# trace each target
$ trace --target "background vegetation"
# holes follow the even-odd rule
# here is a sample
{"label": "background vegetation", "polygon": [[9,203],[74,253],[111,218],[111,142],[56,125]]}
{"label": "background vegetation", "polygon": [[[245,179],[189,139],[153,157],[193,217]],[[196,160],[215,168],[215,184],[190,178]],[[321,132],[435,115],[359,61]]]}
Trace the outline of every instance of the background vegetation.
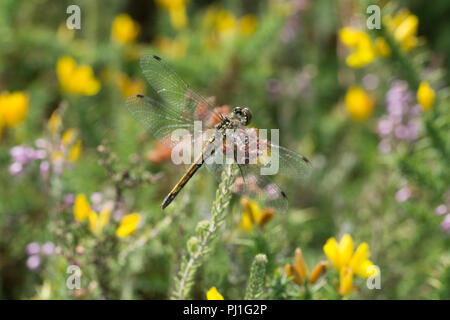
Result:
{"label": "background vegetation", "polygon": [[[449,1],[378,1],[383,21],[381,30],[369,30],[366,26],[368,1],[286,0],[254,1],[220,0],[92,1],[2,0],[0,10],[0,299],[148,299],[193,298],[258,299],[450,299],[450,256],[449,252],[450,212],[450,160],[449,41]],[[150,52],[162,56],[183,79],[205,96],[214,97],[217,105],[247,105],[253,112],[253,126],[263,128],[280,128],[280,143],[310,158],[314,168],[310,178],[293,182],[276,179],[287,189],[290,200],[288,214],[271,216],[269,208],[231,194],[232,168],[225,172],[220,185],[203,169],[165,212],[158,207],[164,197],[186,168],[172,165],[168,151],[129,115],[123,101],[133,93],[152,94],[139,67],[139,57]],[[81,30],[68,30],[66,8],[75,2],[81,9]],[[79,265],[81,272],[81,289],[68,289],[69,265]],[[381,289],[367,289],[365,278],[375,274],[367,268],[373,264],[379,267]]]}

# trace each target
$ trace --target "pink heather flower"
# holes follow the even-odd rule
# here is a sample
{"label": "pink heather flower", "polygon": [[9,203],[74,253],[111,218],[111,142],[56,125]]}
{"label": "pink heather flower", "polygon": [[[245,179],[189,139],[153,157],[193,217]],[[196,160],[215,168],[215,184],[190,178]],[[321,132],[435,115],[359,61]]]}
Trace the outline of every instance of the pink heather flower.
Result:
{"label": "pink heather flower", "polygon": [[382,137],[389,135],[392,131],[393,129],[393,122],[391,119],[387,118],[382,118],[378,123],[377,128],[378,134]]}
{"label": "pink heather flower", "polygon": [[42,245],[41,250],[43,254],[48,256],[53,254],[55,250],[55,245],[51,242],[47,242]]}
{"label": "pink heather flower", "polygon": [[450,214],[447,214],[441,224],[441,229],[446,232],[449,233],[450,233]]}
{"label": "pink heather flower", "polygon": [[408,128],[404,125],[400,125],[395,128],[395,135],[398,139],[403,140],[407,139],[408,135]]}
{"label": "pink heather flower", "polygon": [[448,212],[447,210],[447,206],[443,204],[436,207],[435,211],[436,215],[441,216],[447,213]]}
{"label": "pink heather flower", "polygon": [[10,175],[15,176],[17,176],[21,174],[23,170],[23,165],[21,163],[17,162],[13,162],[10,166],[8,172],[9,170]]}
{"label": "pink heather flower", "polygon": [[41,161],[40,168],[40,172],[41,174],[44,178],[48,176],[50,169],[50,165],[48,161],[43,161],[42,163]]}
{"label": "pink heather flower", "polygon": [[413,93],[409,90],[407,82],[401,81],[394,82],[386,95],[386,104],[387,114],[380,119],[377,128],[377,132],[380,138],[380,139],[389,141],[380,143],[379,148],[381,152],[386,153],[391,152],[391,149],[395,149],[398,144],[408,142],[410,143],[418,139],[420,135],[420,127],[418,117],[421,112],[420,106],[411,104],[415,101]]}
{"label": "pink heather flower", "polygon": [[68,206],[70,206],[74,204],[75,198],[74,194],[65,194],[64,197],[64,203]]}
{"label": "pink heather flower", "polygon": [[35,151],[34,155],[35,159],[41,160],[46,158],[47,154],[47,152],[43,149],[39,149]]}
{"label": "pink heather flower", "polygon": [[40,251],[40,244],[36,242],[30,242],[26,247],[26,253],[29,255],[35,255],[39,253]]}
{"label": "pink heather flower", "polygon": [[410,189],[408,186],[404,186],[398,190],[395,196],[396,201],[400,203],[407,201],[411,196],[412,194]]}
{"label": "pink heather flower", "polygon": [[33,255],[27,258],[26,264],[29,269],[33,271],[37,270],[39,268],[41,264],[41,260],[39,256],[37,255]]}

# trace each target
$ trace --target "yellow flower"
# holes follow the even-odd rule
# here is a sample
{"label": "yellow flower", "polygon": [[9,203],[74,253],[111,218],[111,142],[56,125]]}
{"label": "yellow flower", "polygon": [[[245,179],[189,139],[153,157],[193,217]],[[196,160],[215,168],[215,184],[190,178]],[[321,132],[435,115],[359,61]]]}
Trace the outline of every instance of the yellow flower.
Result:
{"label": "yellow flower", "polygon": [[0,92],[0,115],[1,121],[5,126],[14,127],[23,122],[27,116],[29,103],[29,99],[27,95],[19,91],[10,93],[6,91]]}
{"label": "yellow flower", "polygon": [[119,14],[114,20],[112,26],[111,33],[111,37],[116,43],[124,45],[131,43],[136,39],[140,31],[140,27],[138,23],[133,20],[128,14]]}
{"label": "yellow flower", "polygon": [[89,222],[89,228],[91,232],[95,234],[99,234],[106,225],[108,224],[111,211],[111,207],[106,206],[101,210],[100,214],[98,214],[92,210],[90,211],[88,216]]}
{"label": "yellow flower", "polygon": [[344,296],[348,295],[352,290],[353,288],[353,273],[351,268],[347,267],[341,269],[340,274],[340,282],[339,293]]}
{"label": "yellow flower", "polygon": [[75,200],[74,207],[74,216],[77,221],[81,222],[85,220],[88,217],[92,210],[84,194],[78,194]]}
{"label": "yellow flower", "polygon": [[72,128],[70,128],[65,131],[62,136],[61,143],[65,146],[66,146],[72,143],[74,140],[77,134],[76,130]]}
{"label": "yellow flower", "polygon": [[376,274],[376,270],[372,267],[373,263],[368,259],[369,255],[369,248],[367,243],[361,243],[354,253],[353,240],[349,234],[345,234],[338,244],[335,238],[329,238],[323,248],[324,252],[336,270],[340,271],[340,290],[341,294],[346,295],[351,291],[352,285],[353,273],[363,278],[367,278]]}
{"label": "yellow flower", "polygon": [[126,237],[130,235],[137,229],[140,218],[140,217],[138,213],[132,213],[134,214],[130,214],[123,217],[119,226],[116,231],[116,235],[121,238],[122,238]]}
{"label": "yellow flower", "polygon": [[74,145],[70,148],[69,153],[67,159],[67,161],[71,162],[75,162],[79,159],[81,152],[82,148],[82,144],[81,140],[77,140]]}
{"label": "yellow flower", "polygon": [[391,54],[391,50],[386,40],[383,37],[379,37],[375,39],[375,46],[379,55],[385,58],[389,57]]}
{"label": "yellow flower", "polygon": [[418,24],[419,22],[418,17],[411,13],[406,9],[402,9],[393,17],[389,15],[384,17],[384,21],[388,29],[393,35],[395,40],[400,43],[402,49],[406,51],[410,50],[416,46],[418,42],[417,35]]}
{"label": "yellow flower", "polygon": [[302,286],[308,274],[308,269],[303,257],[302,252],[300,248],[296,248],[295,253],[295,263],[293,264],[286,264],[285,266],[285,270],[288,277],[292,279],[293,282],[300,286]]}
{"label": "yellow flower", "polygon": [[49,120],[48,119],[47,127],[49,131],[52,135],[56,135],[59,131],[60,129],[62,124],[62,120],[60,114],[59,115],[59,110],[55,110],[52,114]]}
{"label": "yellow flower", "polygon": [[317,280],[321,278],[329,268],[329,262],[327,261],[320,261],[315,267],[311,273],[309,280],[310,283],[313,284],[317,282]]}
{"label": "yellow flower", "polygon": [[2,135],[4,123],[3,117],[1,115],[0,118],[0,138]]}
{"label": "yellow flower", "polygon": [[324,247],[324,251],[327,256],[333,265],[338,271],[345,267],[350,267],[354,273],[363,278],[367,278],[374,273],[369,271],[371,270],[370,266],[374,264],[368,259],[369,253],[369,248],[367,243],[361,243],[353,254],[353,240],[349,234],[345,234],[339,243],[339,245],[334,238],[329,238]]}
{"label": "yellow flower", "polygon": [[372,62],[376,57],[376,50],[368,34],[360,30],[348,27],[344,27],[339,32],[339,36],[341,40],[345,45],[350,47],[354,49],[353,53],[349,55],[346,59],[346,63],[351,67],[355,68],[359,68],[364,66]]}
{"label": "yellow flower", "polygon": [[139,79],[133,79],[129,78],[126,74],[119,74],[116,80],[116,84],[118,87],[121,93],[122,97],[126,98],[132,95],[137,94],[141,94],[145,93],[145,84]]}
{"label": "yellow flower", "polygon": [[160,7],[165,9],[169,11],[170,16],[170,20],[173,27],[178,30],[186,28],[187,23],[186,6],[189,0],[155,0],[156,4]]}
{"label": "yellow flower", "polygon": [[73,58],[65,56],[58,60],[57,65],[57,73],[62,89],[70,93],[81,95],[86,95],[88,96],[97,94],[100,89],[100,83],[94,76],[92,68],[86,65],[77,66]]}
{"label": "yellow flower", "polygon": [[251,14],[250,14],[243,16],[240,20],[240,26],[241,32],[244,36],[248,36],[252,34],[256,29],[257,24],[257,20],[255,16]]}
{"label": "yellow flower", "polygon": [[154,42],[155,46],[166,56],[173,58],[181,58],[185,56],[187,49],[187,42],[185,38],[179,36],[172,40],[172,39],[165,37],[157,37]]}
{"label": "yellow flower", "polygon": [[373,101],[367,94],[363,89],[357,86],[352,86],[354,87],[349,88],[346,94],[345,99],[346,105],[352,119],[358,122],[362,122],[369,118],[373,111],[374,105]]}
{"label": "yellow flower", "polygon": [[241,200],[242,215],[240,227],[244,230],[249,231],[253,230],[254,225],[258,225],[260,227],[264,227],[273,217],[275,213],[272,208],[265,208],[263,211],[256,202],[251,200],[246,197],[242,197]]}
{"label": "yellow flower", "polygon": [[428,110],[431,109],[434,103],[435,97],[435,92],[430,86],[427,82],[421,82],[418,89],[417,93],[417,97],[418,103],[422,106],[424,110]]}
{"label": "yellow flower", "polygon": [[208,291],[206,295],[207,296],[207,300],[224,300],[224,298],[218,291],[215,286],[212,286]]}

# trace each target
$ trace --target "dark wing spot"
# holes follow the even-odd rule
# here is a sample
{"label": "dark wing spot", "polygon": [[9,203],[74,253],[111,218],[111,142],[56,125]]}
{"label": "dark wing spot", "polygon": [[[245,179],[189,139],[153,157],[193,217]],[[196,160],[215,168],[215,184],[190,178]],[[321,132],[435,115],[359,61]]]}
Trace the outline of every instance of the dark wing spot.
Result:
{"label": "dark wing spot", "polygon": [[287,198],[287,196],[285,192],[281,190],[281,194],[286,200]]}
{"label": "dark wing spot", "polygon": [[155,55],[153,55],[153,58],[159,61],[161,61],[161,58]]}
{"label": "dark wing spot", "polygon": [[310,163],[310,160],[303,156],[302,160],[303,158],[303,162],[304,160],[306,163]]}
{"label": "dark wing spot", "polygon": [[136,97],[140,98],[144,98],[144,95],[140,94],[137,94]]}

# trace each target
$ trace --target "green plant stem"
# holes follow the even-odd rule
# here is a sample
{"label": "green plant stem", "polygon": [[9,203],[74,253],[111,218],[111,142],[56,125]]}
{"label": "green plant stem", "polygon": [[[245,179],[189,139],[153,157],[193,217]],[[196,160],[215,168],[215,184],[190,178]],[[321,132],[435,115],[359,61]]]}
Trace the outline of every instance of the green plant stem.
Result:
{"label": "green plant stem", "polygon": [[262,254],[255,255],[255,257],[251,267],[250,276],[249,281],[244,299],[247,300],[256,300],[262,295],[263,291],[265,278],[267,259],[266,255]]}
{"label": "green plant stem", "polygon": [[172,299],[187,299],[189,295],[193,279],[197,270],[201,264],[201,260],[209,253],[212,240],[218,235],[218,229],[225,219],[226,214],[226,210],[230,202],[231,196],[231,191],[235,180],[234,167],[232,164],[226,167],[225,167],[222,173],[222,180],[216,192],[216,198],[212,206],[212,215],[209,227],[204,234],[200,235],[199,243],[193,250],[189,250],[188,259],[184,258],[178,276],[175,281],[175,289],[172,295]]}

